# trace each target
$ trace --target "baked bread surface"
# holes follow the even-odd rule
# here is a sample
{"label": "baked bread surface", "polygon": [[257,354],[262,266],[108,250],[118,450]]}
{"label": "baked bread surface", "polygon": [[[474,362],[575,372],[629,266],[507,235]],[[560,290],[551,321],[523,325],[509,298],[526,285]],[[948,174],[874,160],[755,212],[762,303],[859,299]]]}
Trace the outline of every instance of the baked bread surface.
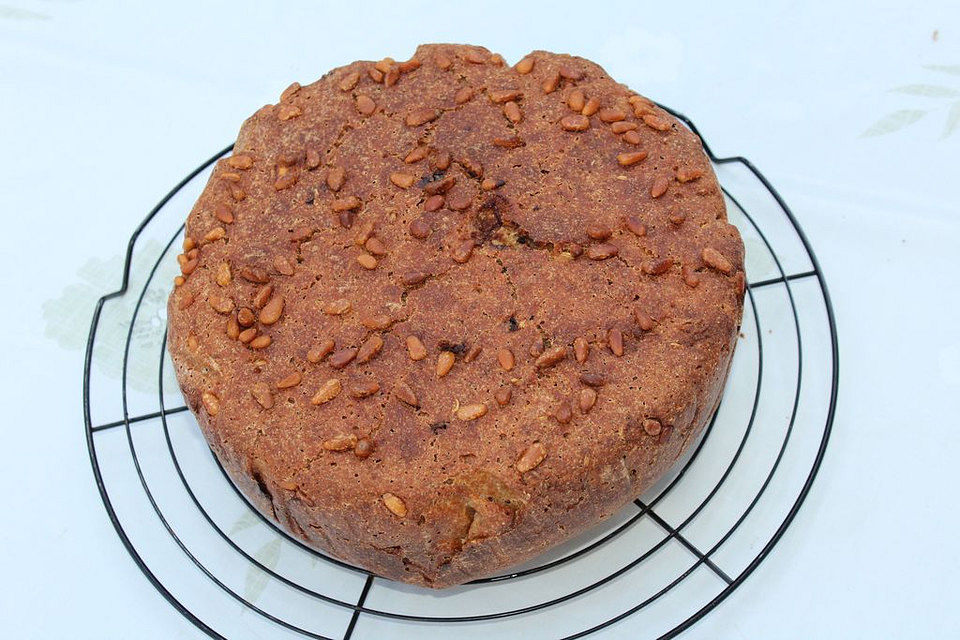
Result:
{"label": "baked bread surface", "polygon": [[221,465],[257,508],[309,545],[383,576],[439,589],[492,574],[525,560],[599,522],[632,500],[664,474],[696,437],[718,405],[740,324],[744,289],[743,248],[699,139],[674,118],[582,58],[535,51],[512,67],[482,47],[424,44],[409,61],[354,62],[307,86],[293,85],[243,123],[232,157],[220,160],[187,221],[181,270],[168,304],[169,348],[184,395]]}

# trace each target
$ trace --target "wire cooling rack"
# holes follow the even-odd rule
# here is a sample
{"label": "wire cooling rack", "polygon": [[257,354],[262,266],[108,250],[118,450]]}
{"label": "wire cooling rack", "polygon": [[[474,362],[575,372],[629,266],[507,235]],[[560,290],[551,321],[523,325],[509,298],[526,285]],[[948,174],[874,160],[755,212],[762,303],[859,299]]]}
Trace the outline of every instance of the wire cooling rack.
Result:
{"label": "wire cooling rack", "polygon": [[[786,203],[761,173],[744,157],[718,157],[703,143],[723,185],[731,221],[741,230],[747,250],[747,293],[742,330],[722,404],[696,445],[658,485],[605,523],[515,571],[439,592],[391,582],[308,548],[259,514],[233,485],[205,443],[178,390],[165,349],[165,302],[176,266],[174,245],[182,238],[183,223],[214,162],[232,149],[224,148],[179,182],[142,221],[129,240],[120,289],[98,300],[89,335],[84,369],[83,407],[86,438],[97,487],[120,540],[144,575],[173,607],[212,638],[449,638],[577,638],[603,631],[607,637],[676,637],[704,616],[742,584],[771,551],[795,517],[819,469],[831,431],[838,389],[838,343],[833,311],[822,272],[811,247]],[[698,135],[690,119],[668,109]]]}

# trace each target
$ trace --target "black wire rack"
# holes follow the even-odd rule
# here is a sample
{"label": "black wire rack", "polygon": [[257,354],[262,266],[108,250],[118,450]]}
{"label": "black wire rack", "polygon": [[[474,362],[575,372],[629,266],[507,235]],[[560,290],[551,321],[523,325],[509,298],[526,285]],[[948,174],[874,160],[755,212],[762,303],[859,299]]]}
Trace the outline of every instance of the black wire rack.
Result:
{"label": "black wire rack", "polygon": [[[202,439],[165,362],[164,303],[170,281],[158,276],[177,266],[171,249],[183,233],[183,221],[212,164],[232,149],[224,148],[181,180],[139,224],[128,243],[120,288],[97,301],[86,350],[83,385],[84,425],[94,477],[108,515],[124,547],[149,581],[176,610],[210,637],[278,637],[330,639],[409,637],[471,637],[578,638],[605,630],[631,637],[673,638],[697,622],[740,586],[770,553],[795,518],[821,465],[832,427],[838,391],[838,339],[830,296],[813,250],[787,204],[758,169],[744,157],[717,157],[704,141],[704,148],[720,174],[731,218],[741,229],[748,251],[748,284],[742,335],[723,402],[695,446],[665,479],[609,522],[520,569],[438,593],[388,581],[307,547],[258,513],[232,483]],[[126,335],[121,347],[111,346],[102,335],[108,313],[111,330]],[[134,384],[134,373],[155,368],[156,374]],[[695,133],[700,134],[690,119],[667,108]],[[119,388],[107,370],[119,368]]]}

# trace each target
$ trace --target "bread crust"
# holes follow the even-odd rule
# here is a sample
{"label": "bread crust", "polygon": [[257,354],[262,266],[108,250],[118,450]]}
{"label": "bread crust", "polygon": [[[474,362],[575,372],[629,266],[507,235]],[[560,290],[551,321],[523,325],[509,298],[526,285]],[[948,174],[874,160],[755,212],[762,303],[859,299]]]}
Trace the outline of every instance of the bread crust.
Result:
{"label": "bread crust", "polygon": [[513,68],[483,48],[459,45],[423,45],[409,62],[354,62],[304,87],[294,85],[243,123],[232,157],[220,160],[187,221],[182,280],[168,299],[169,348],[182,391],[209,444],[231,478],[259,510],[314,548],[391,579],[439,588],[494,574],[582,532],[632,501],[668,470],[703,428],[718,405],[741,321],[744,288],[743,246],[736,228],[727,223],[723,197],[698,138],[664,111],[611,79],[599,66],[581,58],[535,51]]}

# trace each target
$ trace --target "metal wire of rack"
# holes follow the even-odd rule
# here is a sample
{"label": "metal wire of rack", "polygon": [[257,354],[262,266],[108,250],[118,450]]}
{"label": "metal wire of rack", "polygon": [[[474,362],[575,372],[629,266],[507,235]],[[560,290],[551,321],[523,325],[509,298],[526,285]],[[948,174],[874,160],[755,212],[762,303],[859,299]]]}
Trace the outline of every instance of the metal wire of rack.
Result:
{"label": "metal wire of rack", "polygon": [[[213,455],[204,456],[204,464],[218,468],[220,500],[231,498],[256,517],[257,526],[297,551],[299,562],[308,559],[336,572],[335,584],[358,576],[359,593],[352,600],[295,578],[253,554],[211,512],[212,502],[203,500],[186,466],[202,464],[180,450],[171,420],[181,413],[191,427],[185,405],[169,403],[164,385],[166,332],[159,342],[157,411],[131,412],[128,400],[128,376],[134,332],[146,295],[162,263],[172,260],[171,248],[183,231],[182,224],[173,232],[149,270],[126,325],[121,378],[121,418],[94,424],[91,389],[96,342],[105,304],[128,295],[138,238],[172,199],[233,148],[229,145],[191,172],[166,195],[136,228],[127,246],[121,287],[98,300],[89,333],[83,377],[83,410],[86,439],[95,480],[108,515],[123,545],[144,575],[175,609],[211,638],[225,638],[226,615],[214,612],[201,613],[185,602],[189,590],[167,584],[161,574],[165,564],[148,559],[157,538],[127,531],[144,520],[122,515],[113,502],[118,499],[148,502],[149,512],[175,546],[182,570],[203,576],[222,595],[291,637],[351,640],[363,621],[379,620],[375,638],[387,633],[418,635],[420,629],[481,624],[484,632],[507,638],[512,632],[494,627],[502,621],[520,621],[549,609],[556,619],[569,606],[630,580],[640,582],[635,569],[662,553],[667,545],[684,550],[686,561],[668,562],[663,585],[642,599],[573,630],[567,629],[544,637],[580,638],[611,627],[662,602],[704,568],[719,585],[709,589],[694,587],[695,597],[684,596],[688,609],[654,636],[672,639],[697,622],[740,586],[773,549],[797,514],[820,468],[833,424],[838,391],[838,338],[831,300],[813,249],[786,203],[759,170],[744,157],[717,157],[704,141],[704,148],[714,165],[741,165],[772,199],[787,225],[801,248],[810,267],[789,272],[764,229],[770,218],[751,214],[725,185],[723,189],[727,200],[772,259],[771,277],[748,280],[744,331],[756,341],[755,374],[756,380],[746,401],[743,433],[724,467],[701,453],[721,429],[728,439],[740,416],[718,421],[726,399],[687,458],[666,481],[633,504],[633,511],[601,532],[592,532],[576,547],[513,572],[472,582],[459,590],[457,598],[441,607],[454,609],[453,615],[430,615],[415,605],[432,597],[424,592],[398,589],[373,607],[368,601],[375,586],[394,589],[387,581],[306,546],[260,514],[231,482]],[[524,605],[482,609],[491,589],[504,589],[521,582],[525,591],[551,591],[544,586],[560,570],[590,562],[592,555],[615,547],[642,522],[654,524],[642,554],[626,555],[615,567],[586,583]],[[228,565],[262,574],[288,592],[343,613],[337,634],[309,627],[317,620],[297,621],[273,603],[270,611],[238,588],[231,571],[214,567],[223,554]],[[752,496],[725,531],[704,536],[699,522],[716,522],[717,517],[700,517],[717,499],[750,445],[759,440],[768,443],[772,462],[764,474],[757,474]],[[773,392],[764,383],[764,328],[778,340],[787,335],[796,351],[792,385],[774,383],[784,394],[782,436],[771,439],[773,421],[757,419],[762,402]],[[777,508],[787,510],[767,529],[751,524],[752,554],[733,572],[719,558],[726,543],[741,532],[772,484],[786,474],[797,487],[792,494],[776,498]],[[821,318],[813,325],[822,337],[818,361],[823,360],[816,400],[821,413],[807,409],[803,394],[806,321],[801,322],[801,311],[816,305]],[[180,492],[219,551],[204,552],[163,508],[171,484]],[[693,487],[698,499],[684,500],[676,524],[656,509],[676,495],[676,488],[705,465],[720,474],[713,484]],[[120,459],[120,451],[97,444],[105,434],[122,431],[134,474],[121,484],[103,471],[103,463]],[[778,304],[788,311],[776,315],[770,326],[761,322],[757,293],[776,288],[784,293]],[[783,462],[798,428],[807,434],[809,458],[783,471]],[[167,453],[163,487],[142,464],[145,455],[158,455]],[[148,447],[134,437],[134,424],[145,430],[152,424],[162,430],[162,445]],[[800,304],[795,288],[804,282],[814,283]],[[683,115],[664,107],[698,135],[695,125]],[[727,387],[742,383],[732,373]],[[695,538],[710,539],[707,550]],[[580,624],[579,613],[570,624]]]}

